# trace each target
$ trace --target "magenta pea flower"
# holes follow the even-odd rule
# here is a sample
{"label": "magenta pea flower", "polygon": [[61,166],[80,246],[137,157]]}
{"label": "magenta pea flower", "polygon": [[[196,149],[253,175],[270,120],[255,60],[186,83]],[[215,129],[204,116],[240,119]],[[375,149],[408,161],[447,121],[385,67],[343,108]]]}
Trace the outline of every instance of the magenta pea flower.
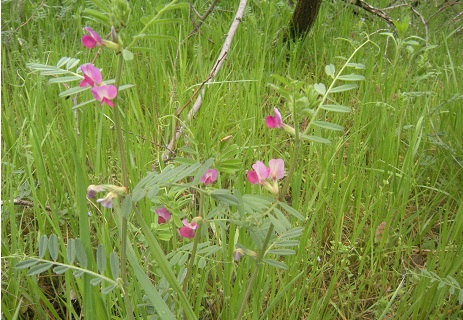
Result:
{"label": "magenta pea flower", "polygon": [[273,181],[275,181],[283,178],[284,176],[284,161],[281,159],[271,159],[269,162],[269,178]]}
{"label": "magenta pea flower", "polygon": [[112,100],[117,96],[117,90],[115,86],[113,85],[104,85],[102,86],[98,86],[92,87],[91,91],[93,95],[96,100],[100,101],[101,106],[104,102],[105,103],[109,106],[113,108],[114,104]]}
{"label": "magenta pea flower", "polygon": [[201,182],[207,185],[210,184],[211,184],[216,181],[218,175],[216,170],[214,169],[208,169],[205,174],[200,178],[200,182]]}
{"label": "magenta pea flower", "polygon": [[184,238],[194,238],[195,234],[195,230],[200,226],[195,222],[193,220],[190,224],[187,219],[183,219],[182,222],[184,226],[179,229],[179,235]]}
{"label": "magenta pea flower", "polygon": [[84,29],[90,34],[82,36],[81,41],[84,46],[88,48],[93,48],[96,46],[102,46],[103,44],[102,38],[101,38],[99,34],[89,27],[85,27]]}
{"label": "magenta pea flower", "polygon": [[80,68],[83,74],[84,79],[80,82],[79,86],[81,87],[92,86],[90,87],[98,86],[102,81],[102,75],[99,69],[94,66],[93,64],[87,63],[88,64],[83,64]]}
{"label": "magenta pea flower", "polygon": [[155,211],[158,216],[158,222],[159,224],[163,224],[167,222],[171,219],[171,215],[169,211],[164,207],[157,209]]}
{"label": "magenta pea flower", "polygon": [[288,133],[293,136],[295,136],[295,129],[292,127],[282,122],[282,118],[281,114],[277,108],[275,106],[274,111],[274,116],[270,116],[272,115],[267,116],[265,121],[268,128],[277,128],[282,129]]}
{"label": "magenta pea flower", "polygon": [[248,179],[250,183],[255,184],[264,184],[265,181],[268,176],[269,172],[268,168],[267,168],[263,162],[259,161],[258,161],[251,167],[255,170],[250,170],[247,174]]}
{"label": "magenta pea flower", "polygon": [[283,126],[283,124],[281,114],[277,108],[275,106],[274,111],[274,116],[269,115],[269,116],[266,117],[266,123],[267,127],[272,128],[282,128]]}
{"label": "magenta pea flower", "polygon": [[[268,169],[262,161],[258,161],[252,166],[254,170],[250,170],[247,174],[248,181],[253,184],[259,184],[263,185],[266,189],[275,194],[278,194],[279,190],[278,184],[278,180],[284,178],[284,161],[281,159],[273,159],[269,161],[269,165]],[[266,180],[270,179],[272,183]]]}

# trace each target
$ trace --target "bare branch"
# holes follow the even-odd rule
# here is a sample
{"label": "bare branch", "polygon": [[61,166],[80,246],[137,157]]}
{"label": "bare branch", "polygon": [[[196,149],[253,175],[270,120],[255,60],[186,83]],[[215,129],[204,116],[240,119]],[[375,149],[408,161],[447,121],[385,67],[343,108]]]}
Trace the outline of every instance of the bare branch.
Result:
{"label": "bare branch", "polygon": [[[205,85],[210,82],[216,77],[222,66],[228,53],[235,34],[244,14],[245,9],[247,4],[247,0],[241,0],[239,6],[224,43],[220,52],[217,60],[212,69],[208,79],[202,83],[202,88],[199,95],[194,104],[192,108],[188,114],[188,121],[191,121],[195,115],[199,110],[202,104],[202,100],[205,92]],[[180,136],[183,130],[183,126],[178,126],[175,131],[174,137],[171,140],[167,147],[167,150],[163,153],[162,158],[163,161],[167,161],[170,157],[175,149],[175,142]]]}
{"label": "bare branch", "polygon": [[382,10],[374,7],[370,5],[362,0],[355,0],[355,2],[350,2],[350,3],[363,9],[382,19],[387,22],[390,26],[394,26],[393,20]]}

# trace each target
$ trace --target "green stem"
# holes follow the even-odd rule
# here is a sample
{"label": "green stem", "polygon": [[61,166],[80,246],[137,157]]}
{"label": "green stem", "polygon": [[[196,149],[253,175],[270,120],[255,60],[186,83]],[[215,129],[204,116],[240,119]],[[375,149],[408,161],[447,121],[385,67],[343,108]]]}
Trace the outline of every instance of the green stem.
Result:
{"label": "green stem", "polygon": [[371,41],[368,39],[357,48],[354,51],[344,64],[335,77],[332,82],[328,89],[326,91],[316,109],[313,115],[311,115],[310,120],[308,124],[302,134],[302,136],[307,135],[308,132],[312,126],[313,125],[313,121],[316,121],[318,114],[321,109],[321,107],[325,102],[327,100],[328,96],[331,92],[331,91],[338,80],[340,75],[342,74],[344,70],[359,50],[368,43]]}
{"label": "green stem", "polygon": [[150,228],[145,221],[142,214],[137,207],[134,207],[135,213],[135,217],[140,225],[145,236],[148,246],[156,260],[158,266],[173,290],[177,295],[181,306],[182,306],[184,311],[187,316],[187,319],[192,320],[197,319],[197,318],[191,307],[190,303],[177,280],[177,279],[171,268],[167,259],[160,245],[154,236]]}
{"label": "green stem", "polygon": [[[128,292],[127,277],[127,262],[126,255],[127,233],[127,216],[122,214],[121,237],[121,273],[122,283],[124,290],[124,299],[126,306],[126,311],[129,319],[134,319],[133,308]],[[117,97],[114,101],[113,113],[114,117],[114,123],[116,135],[116,142],[118,146],[119,156],[121,163],[122,184],[128,192],[128,176],[126,152],[122,129],[118,100]],[[118,90],[119,87],[122,73],[123,61],[123,57],[120,53],[116,73],[115,85]]]}
{"label": "green stem", "polygon": [[[191,254],[185,277],[183,281],[183,291],[187,296],[188,292],[188,286],[189,278],[192,273],[193,268],[196,255],[197,251],[197,247],[199,242],[201,226],[202,222],[201,224],[199,224],[197,231],[196,229],[194,240]],[[202,217],[203,205],[204,197],[202,196],[201,195],[200,200],[199,216]],[[184,319],[187,319],[186,312],[184,315]]]}
{"label": "green stem", "polygon": [[241,319],[244,313],[246,305],[252,289],[254,283],[257,277],[263,258],[265,255],[268,244],[273,233],[274,228],[273,224],[270,224],[268,231],[261,250],[258,255],[256,259],[256,266],[252,274],[247,287],[240,307],[239,312],[236,318],[237,320]]}
{"label": "green stem", "polygon": [[[288,191],[291,182],[292,176],[296,168],[299,153],[300,141],[299,128],[297,115],[296,111],[296,107],[294,104],[291,109],[294,122],[295,137],[294,142],[294,147],[293,151],[291,164],[287,173],[284,185],[279,193],[278,198],[280,202],[286,195]],[[293,101],[295,100],[293,94]]]}
{"label": "green stem", "polygon": [[144,36],[146,31],[150,25],[154,23],[165,11],[171,10],[170,6],[174,5],[179,0],[173,0],[173,1],[163,7],[149,22],[145,24],[144,28],[137,34],[139,35],[134,36],[132,41],[126,48],[126,50],[128,50],[140,39]]}

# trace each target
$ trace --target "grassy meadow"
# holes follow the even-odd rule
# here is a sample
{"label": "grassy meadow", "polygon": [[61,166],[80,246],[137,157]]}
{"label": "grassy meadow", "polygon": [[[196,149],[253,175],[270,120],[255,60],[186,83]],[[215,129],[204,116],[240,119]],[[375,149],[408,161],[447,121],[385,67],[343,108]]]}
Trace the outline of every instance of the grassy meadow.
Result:
{"label": "grassy meadow", "polygon": [[[352,319],[463,319],[463,38],[459,4],[431,16],[439,9],[433,1],[423,1],[414,9],[429,21],[429,40],[419,16],[405,6],[386,11],[392,19],[402,22],[398,33],[379,18],[340,1],[324,1],[317,21],[307,38],[295,41],[283,41],[293,10],[284,0],[250,0],[220,72],[206,87],[201,108],[190,123],[186,116],[193,103],[187,104],[211,73],[240,1],[221,0],[196,33],[188,37],[193,28],[188,5],[164,13],[161,18],[177,20],[171,23],[154,23],[148,31],[166,38],[140,39],[132,49],[134,60],[124,61],[120,82],[135,85],[119,93],[117,100],[125,145],[128,186],[134,200],[141,180],[149,174],[181,174],[178,168],[210,163],[220,174],[214,185],[193,185],[195,173],[157,187],[156,193],[131,204],[121,199],[111,210],[86,197],[88,185],[124,185],[114,109],[94,102],[73,110],[74,106],[91,98],[89,91],[64,99],[58,95],[78,83],[47,83],[51,78],[27,68],[28,62],[55,66],[62,57],[78,58],[81,64],[91,61],[103,71],[105,79],[115,79],[120,59],[112,50],[82,47],[83,27],[89,26],[106,38],[111,29],[95,20],[87,9],[101,10],[91,1],[2,1],[1,165],[1,237],[2,273],[1,307],[2,319]],[[273,208],[274,195],[262,187],[249,183],[246,174],[258,159],[266,163],[271,159],[283,158],[287,176],[280,181],[280,210]],[[167,0],[130,1],[132,10],[129,22],[121,35],[126,46],[144,26],[144,16],[153,16]],[[280,110],[285,123],[332,142],[326,143],[296,139],[282,130],[267,128],[265,119],[276,107]],[[355,89],[329,94],[332,67],[343,75],[356,74],[366,77]],[[182,239],[177,232],[183,218],[204,217],[194,239]],[[161,158],[179,123],[183,125],[183,135],[177,140],[175,156],[166,163]],[[174,217],[168,224],[159,224],[154,209],[166,206]],[[311,106],[316,113],[300,113],[291,101],[294,97]],[[332,112],[319,108],[324,103],[349,107],[351,112]],[[317,119],[344,127],[340,132],[312,125]],[[212,1],[194,0],[194,6],[202,15]],[[259,251],[266,245],[266,232],[270,236],[267,264]],[[238,247],[247,252],[238,262],[233,259]],[[119,270],[122,260],[128,260],[124,276]],[[387,7],[388,1],[375,1],[374,6]],[[359,68],[345,67],[349,57]],[[127,248],[122,241],[124,227],[127,234]],[[127,259],[121,259],[122,246],[127,250]],[[325,84],[326,99],[319,84]],[[243,299],[249,287],[250,299]]]}

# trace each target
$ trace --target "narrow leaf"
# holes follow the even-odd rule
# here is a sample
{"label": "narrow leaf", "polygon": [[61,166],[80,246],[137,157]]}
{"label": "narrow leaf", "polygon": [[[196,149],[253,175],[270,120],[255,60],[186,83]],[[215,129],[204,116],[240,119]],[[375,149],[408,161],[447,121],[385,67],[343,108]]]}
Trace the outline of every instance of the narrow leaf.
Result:
{"label": "narrow leaf", "polygon": [[48,262],[46,263],[41,263],[30,268],[27,273],[30,276],[39,274],[46,271],[51,268],[53,264]]}
{"label": "narrow leaf", "polygon": [[59,275],[60,274],[62,274],[68,270],[69,270],[69,266],[60,265],[53,268],[53,272],[54,272]]}
{"label": "narrow leaf", "polygon": [[123,217],[127,217],[130,215],[132,207],[132,201],[130,196],[126,196],[123,201],[121,207],[121,213]]}
{"label": "narrow leaf", "polygon": [[282,233],[286,231],[286,229],[282,223],[275,217],[271,214],[269,212],[268,216],[269,220],[270,220],[274,227],[276,232],[278,233]]}
{"label": "narrow leaf", "polygon": [[104,288],[102,288],[101,293],[104,294],[104,295],[109,293],[116,288],[116,285],[112,285],[108,286]]}
{"label": "narrow leaf", "polygon": [[295,209],[291,206],[290,206],[283,202],[279,202],[279,205],[287,212],[301,221],[305,221],[305,219],[301,213],[300,213]]}
{"label": "narrow leaf", "polygon": [[169,4],[164,8],[164,12],[171,10],[177,9],[181,9],[189,7],[187,2],[181,2],[183,3],[173,4]]}
{"label": "narrow leaf", "polygon": [[78,76],[65,76],[63,77],[52,78],[50,79],[48,81],[49,84],[58,83],[66,83],[79,80],[82,80],[82,77]]}
{"label": "narrow leaf", "polygon": [[349,75],[342,75],[338,77],[339,80],[350,81],[364,81],[367,79],[362,75],[355,74],[351,74]]}
{"label": "narrow leaf", "polygon": [[66,70],[58,69],[50,71],[42,71],[40,74],[40,75],[45,76],[58,75],[65,74],[69,74],[70,72]]}
{"label": "narrow leaf", "polygon": [[269,250],[267,253],[269,254],[280,255],[280,256],[293,255],[296,253],[294,250],[288,249],[272,249],[274,250]]}
{"label": "narrow leaf", "polygon": [[81,277],[84,273],[84,271],[82,270],[78,270],[74,272],[73,273],[74,277],[77,278]]}
{"label": "narrow leaf", "polygon": [[71,238],[69,239],[68,240],[66,254],[68,262],[71,264],[73,264],[75,259],[76,254],[75,243],[75,239]]}
{"label": "narrow leaf", "polygon": [[86,268],[88,264],[88,260],[86,254],[83,244],[80,238],[76,238],[78,239],[75,239],[75,243],[76,255],[77,259],[82,267]]}
{"label": "narrow leaf", "polygon": [[140,34],[133,37],[136,38],[141,38],[153,40],[168,40],[172,41],[176,39],[175,37],[171,36],[155,34]]}
{"label": "narrow leaf", "polygon": [[17,263],[14,268],[20,270],[20,269],[24,269],[28,268],[37,264],[39,262],[36,260],[30,259],[28,260],[24,260]]}
{"label": "narrow leaf", "polygon": [[347,91],[358,88],[358,85],[356,84],[345,84],[340,86],[332,88],[330,91],[330,93],[338,93]]}
{"label": "narrow leaf", "polygon": [[80,60],[75,58],[71,58],[67,63],[66,65],[66,69],[69,69],[67,70],[74,68],[80,61]]}
{"label": "narrow leaf", "polygon": [[41,259],[45,256],[48,246],[48,239],[46,235],[42,235],[39,240],[38,245],[39,256]]}
{"label": "narrow leaf", "polygon": [[282,262],[270,259],[263,259],[262,261],[274,267],[285,270],[288,268],[286,264]]}
{"label": "narrow leaf", "polygon": [[119,266],[119,262],[117,254],[115,252],[111,252],[110,257],[110,268],[113,279],[117,279],[119,276],[119,271],[120,273]]}
{"label": "narrow leaf", "polygon": [[96,277],[98,278],[92,278],[94,279],[90,280],[90,284],[93,286],[99,285],[103,280],[103,278],[102,278]]}
{"label": "narrow leaf", "polygon": [[100,243],[97,248],[96,255],[96,261],[98,270],[100,273],[104,273],[106,266],[106,254],[104,245]]}
{"label": "narrow leaf", "polygon": [[324,121],[313,121],[312,123],[317,126],[321,128],[322,128],[335,131],[343,131],[344,129],[345,128],[339,125],[335,124],[334,124]]}
{"label": "narrow leaf", "polygon": [[350,107],[339,105],[335,105],[325,104],[327,105],[323,105],[319,108],[321,108],[325,110],[337,112],[344,113],[349,113],[352,111]]}
{"label": "narrow leaf", "polygon": [[274,208],[273,211],[275,215],[275,216],[279,221],[285,228],[286,230],[291,228],[292,226],[291,224],[286,217],[278,208]]}
{"label": "narrow leaf", "polygon": [[130,84],[124,84],[126,85],[119,86],[118,91],[119,92],[135,86],[136,85]]}
{"label": "narrow leaf", "polygon": [[164,24],[175,23],[179,23],[183,22],[183,19],[175,18],[171,18],[167,19],[159,19],[154,21],[154,24]]}
{"label": "narrow leaf", "polygon": [[69,60],[70,62],[71,58],[67,57],[63,57],[58,61],[57,66],[59,68],[63,66],[63,65],[68,63]]}
{"label": "narrow leaf", "polygon": [[58,257],[59,251],[58,241],[58,237],[54,234],[51,234],[49,240],[48,247],[50,254],[51,257],[53,261],[56,261]]}
{"label": "narrow leaf", "polygon": [[134,189],[134,190],[132,194],[132,198],[133,202],[137,202],[142,199],[143,199],[146,193],[146,191],[141,188],[137,188],[139,189]]}
{"label": "narrow leaf", "polygon": [[89,87],[83,87],[77,86],[68,89],[64,91],[59,94],[59,97],[65,97],[79,93],[89,89]]}
{"label": "narrow leaf", "polygon": [[231,193],[228,189],[218,189],[212,191],[211,194],[212,197],[219,201],[229,205],[233,205],[235,206],[239,204],[239,202],[237,198],[233,195]]}
{"label": "narrow leaf", "polygon": [[321,137],[309,135],[304,135],[300,137],[306,140],[317,142],[325,144],[329,144],[332,142],[329,140]]}
{"label": "narrow leaf", "polygon": [[[352,67],[356,69],[366,69],[365,65],[360,63],[355,63],[351,62],[346,64],[347,67]],[[392,36],[392,33],[391,34]]]}

